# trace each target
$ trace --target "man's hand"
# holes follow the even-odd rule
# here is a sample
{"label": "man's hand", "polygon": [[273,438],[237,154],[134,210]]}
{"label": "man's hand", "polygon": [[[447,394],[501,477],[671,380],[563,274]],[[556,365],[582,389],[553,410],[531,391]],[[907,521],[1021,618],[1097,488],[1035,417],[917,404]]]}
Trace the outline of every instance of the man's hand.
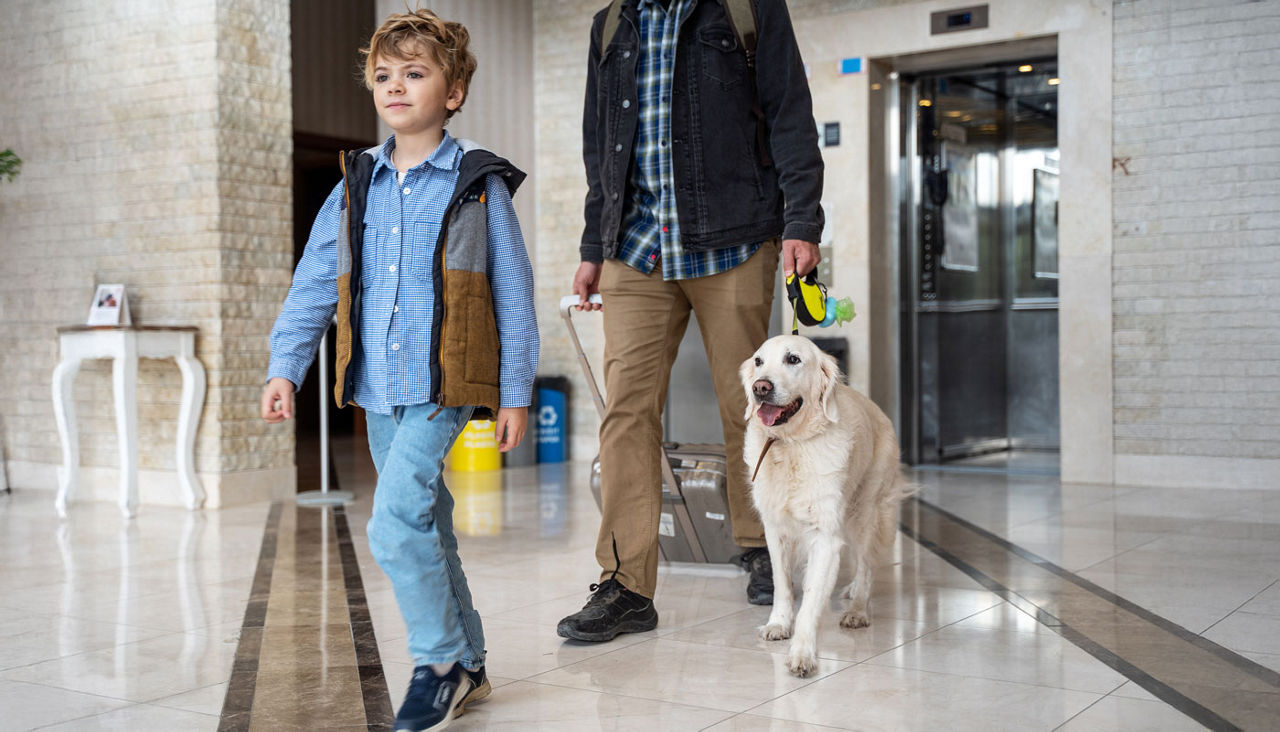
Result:
{"label": "man's hand", "polygon": [[599,310],[603,306],[588,301],[590,296],[598,293],[598,288],[602,266],[602,263],[583,261],[574,276],[572,288],[573,293],[579,296],[581,302],[574,307],[578,310]]}
{"label": "man's hand", "polygon": [[793,272],[803,277],[815,268],[821,260],[818,244],[795,239],[787,239],[782,242],[782,265],[784,278]]}
{"label": "man's hand", "polygon": [[261,416],[266,422],[276,424],[292,417],[293,396],[295,389],[294,384],[288,379],[281,377],[271,378],[263,391],[261,399]]}
{"label": "man's hand", "polygon": [[504,407],[499,409],[496,419],[495,436],[500,452],[506,453],[520,444],[525,434],[528,418],[528,407]]}

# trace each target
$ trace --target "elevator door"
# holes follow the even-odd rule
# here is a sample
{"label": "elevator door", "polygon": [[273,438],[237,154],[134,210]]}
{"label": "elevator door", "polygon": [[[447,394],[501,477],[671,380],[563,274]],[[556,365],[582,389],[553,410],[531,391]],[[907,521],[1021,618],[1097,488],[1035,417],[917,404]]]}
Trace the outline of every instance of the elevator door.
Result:
{"label": "elevator door", "polygon": [[1057,234],[1058,175],[1056,61],[1036,58],[1021,63],[903,77],[899,81],[903,184],[901,190],[902,312],[904,439],[907,460],[915,464],[979,464],[1013,468],[1020,464],[1056,470],[1059,441],[1057,317],[1058,299]]}

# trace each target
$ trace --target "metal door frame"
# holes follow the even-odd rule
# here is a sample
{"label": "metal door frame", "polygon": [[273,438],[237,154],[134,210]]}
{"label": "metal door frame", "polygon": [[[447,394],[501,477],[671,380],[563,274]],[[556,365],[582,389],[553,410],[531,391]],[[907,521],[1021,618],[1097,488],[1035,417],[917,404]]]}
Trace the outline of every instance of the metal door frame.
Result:
{"label": "metal door frame", "polygon": [[[898,203],[891,207],[889,232],[898,264],[898,329],[899,387],[897,391],[899,426],[904,460],[913,465],[923,464],[921,366],[919,334],[920,268],[920,235],[917,217],[922,195],[917,113],[921,80],[1011,64],[1007,58],[984,63],[924,68],[907,73],[892,70],[887,76],[885,115],[885,140],[889,149],[889,188]],[[1001,308],[1006,314],[1015,309],[1036,309],[1040,304],[1016,300],[1017,273],[1010,260],[1016,235],[1016,213],[1012,192],[1011,158],[1016,151],[1015,126],[1009,122],[1003,131],[998,153],[1000,219]],[[1006,343],[1012,338],[1012,322],[1006,316],[1004,327]],[[1052,56],[1041,54],[1027,62],[1057,60],[1056,47]],[[1014,119],[1008,113],[1017,102],[1011,98],[1005,98],[1006,120]],[[1003,440],[1013,447],[1010,435]],[[1006,363],[1012,353],[1006,352]]]}

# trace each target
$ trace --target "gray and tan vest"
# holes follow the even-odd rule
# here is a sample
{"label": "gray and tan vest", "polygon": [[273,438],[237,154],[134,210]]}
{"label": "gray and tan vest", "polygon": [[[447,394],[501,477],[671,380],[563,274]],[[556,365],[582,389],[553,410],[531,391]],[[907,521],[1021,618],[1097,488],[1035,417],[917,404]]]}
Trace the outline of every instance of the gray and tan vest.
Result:
{"label": "gray and tan vest", "polygon": [[[448,204],[433,258],[433,290],[435,299],[430,348],[430,380],[433,404],[446,407],[473,406],[496,413],[500,405],[500,348],[487,269],[488,243],[485,183],[487,174],[497,174],[513,195],[526,175],[508,161],[467,140],[457,139],[464,152],[455,189]],[[343,152],[340,161],[344,177],[344,196],[337,244],[338,268],[338,290],[335,380],[334,397],[339,408],[353,402],[355,360],[360,357],[359,328],[361,313],[361,259],[367,196],[376,160],[366,149]]]}

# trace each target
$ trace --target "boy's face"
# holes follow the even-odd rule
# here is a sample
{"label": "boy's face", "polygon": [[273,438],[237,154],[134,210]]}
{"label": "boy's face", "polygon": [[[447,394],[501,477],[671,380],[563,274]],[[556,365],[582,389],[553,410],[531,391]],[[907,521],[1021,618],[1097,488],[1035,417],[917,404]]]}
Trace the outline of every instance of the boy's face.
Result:
{"label": "boy's face", "polygon": [[449,111],[458,109],[464,99],[460,83],[451,90],[447,89],[443,70],[424,52],[406,59],[395,59],[380,55],[375,65],[373,96],[378,115],[396,134],[405,135],[442,130]]}

